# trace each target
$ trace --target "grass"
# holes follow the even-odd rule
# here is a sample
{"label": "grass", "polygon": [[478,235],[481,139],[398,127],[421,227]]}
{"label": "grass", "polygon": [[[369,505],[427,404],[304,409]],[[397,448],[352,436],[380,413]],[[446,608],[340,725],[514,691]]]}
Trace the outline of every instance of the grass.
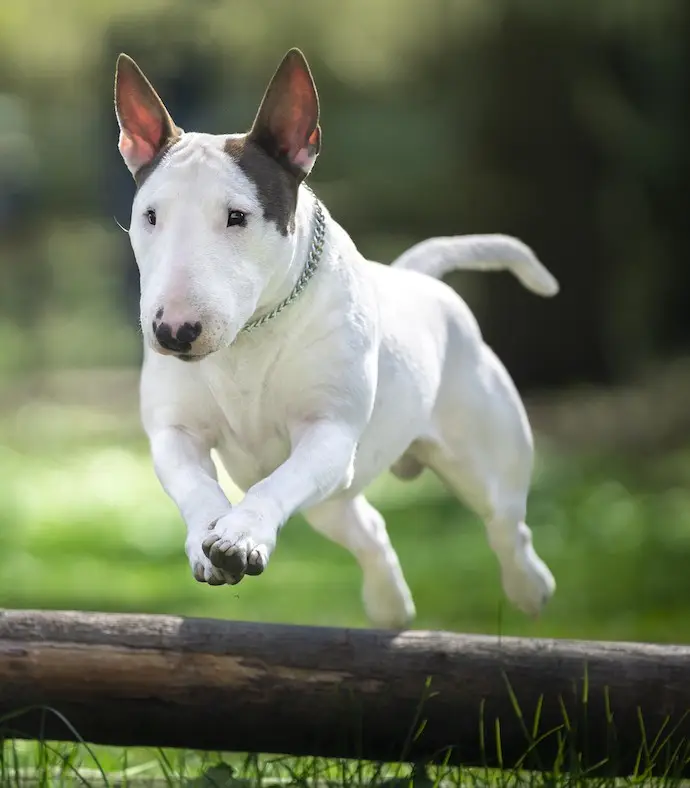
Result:
{"label": "grass", "polygon": [[[445,764],[430,765],[405,763],[385,764],[371,762],[229,753],[209,753],[164,749],[93,747],[82,741],[70,743],[8,739],[0,747],[0,786],[40,785],[47,786],[174,786],[229,788],[277,788],[282,785],[303,788],[362,788],[367,785],[388,788],[449,788],[521,786],[608,788],[628,786],[655,786],[671,788],[683,786],[682,774],[690,762],[690,746],[686,741],[672,750],[668,744],[672,732],[662,728],[651,742],[644,734],[632,774],[627,777],[602,776],[595,771],[607,761],[587,767],[583,765],[582,754],[572,749],[568,733],[572,727],[566,713],[561,727],[539,736],[539,710],[532,722],[524,720],[517,704],[514,711],[525,726],[526,742],[525,759],[510,768],[462,767]],[[527,771],[529,754],[547,737],[556,738],[556,757],[547,765],[538,760],[539,771]],[[495,737],[495,749],[501,753],[501,729],[497,722],[493,730],[486,725],[486,737]],[[11,726],[12,719],[3,722]]]}
{"label": "grass", "polygon": [[[198,615],[237,619],[346,626],[366,626],[360,600],[360,572],[353,559],[296,518],[284,528],[268,572],[232,588],[203,586],[193,582],[183,549],[184,529],[176,510],[157,484],[144,443],[134,429],[131,434],[110,420],[104,425],[88,413],[38,411],[0,423],[0,475],[0,603],[7,607],[68,608]],[[417,627],[473,632],[690,643],[690,622],[686,605],[690,590],[690,449],[648,459],[631,457],[568,457],[542,445],[528,513],[538,550],[552,568],[559,584],[557,594],[541,620],[529,621],[504,603],[496,563],[477,518],[448,496],[431,474],[409,484],[384,476],[371,488],[370,498],[382,510],[418,606]]]}
{"label": "grass", "polygon": [[[291,623],[366,626],[359,596],[360,574],[353,558],[315,534],[297,517],[284,529],[268,572],[232,588],[214,588],[194,583],[183,552],[184,530],[176,510],[158,485],[134,415],[43,402],[0,414],[0,604],[5,607],[150,612]],[[529,513],[537,547],[559,581],[556,596],[540,621],[529,621],[504,603],[496,565],[479,521],[428,475],[410,484],[384,476],[371,489],[370,498],[383,512],[418,607],[417,627],[536,637],[565,637],[689,643],[690,555],[690,447],[660,456],[570,456],[541,441]],[[237,769],[233,785],[318,782],[330,778],[340,785],[376,784],[391,778],[410,784],[409,768],[340,763],[310,759],[292,760],[98,747],[9,740],[4,745],[0,786],[31,782],[43,785],[104,784],[136,784],[142,780],[197,786],[206,769],[223,762]],[[444,785],[579,784],[577,777],[525,775],[454,769],[443,774]],[[435,773],[414,783],[425,788],[442,780]],[[649,776],[641,773],[631,783],[649,784]],[[238,495],[225,479],[232,498]]]}
{"label": "grass", "polygon": [[[671,725],[669,717],[656,733],[647,730],[643,718],[639,718],[640,742],[637,752],[617,753],[609,744],[617,739],[615,717],[607,713],[605,729],[607,756],[595,762],[587,753],[587,744],[577,734],[578,726],[586,725],[590,699],[586,671],[581,700],[584,717],[562,708],[562,723],[544,732],[541,718],[542,704],[537,704],[532,718],[526,718],[507,679],[505,685],[524,736],[524,755],[504,765],[501,723],[485,718],[483,707],[477,711],[482,761],[496,763],[502,768],[451,766],[449,753],[441,753],[438,764],[406,763],[407,744],[396,764],[306,757],[265,756],[234,753],[203,753],[170,749],[93,747],[86,743],[58,711],[44,707],[45,719],[52,714],[73,731],[75,743],[11,739],[14,726],[20,727],[22,711],[0,718],[0,787],[25,785],[66,786],[224,786],[228,788],[277,788],[284,785],[314,788],[357,788],[369,785],[384,788],[464,788],[468,786],[530,786],[606,788],[629,786],[657,786],[667,788],[685,785],[682,775],[690,770],[690,742],[676,737],[682,719]],[[421,703],[419,717],[411,722],[409,744],[424,732],[424,711]],[[626,778],[617,777],[617,755],[623,755],[629,772]],[[544,744],[548,744],[552,759],[545,761]]]}

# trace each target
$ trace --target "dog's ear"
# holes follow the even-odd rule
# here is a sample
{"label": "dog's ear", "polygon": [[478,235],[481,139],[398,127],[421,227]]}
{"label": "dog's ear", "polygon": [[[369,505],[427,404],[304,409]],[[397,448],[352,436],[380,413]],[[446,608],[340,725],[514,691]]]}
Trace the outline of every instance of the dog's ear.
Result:
{"label": "dog's ear", "polygon": [[268,86],[249,135],[250,139],[258,144],[271,156],[300,180],[308,175],[320,150],[321,134],[319,123],[319,102],[316,88],[307,61],[299,49],[293,48],[287,52]]}
{"label": "dog's ear", "polygon": [[119,150],[128,168],[133,175],[152,160],[170,141],[180,136],[182,132],[175,124],[158,95],[143,73],[132,59],[124,54],[120,54],[117,61],[115,81],[115,110],[120,129]]}

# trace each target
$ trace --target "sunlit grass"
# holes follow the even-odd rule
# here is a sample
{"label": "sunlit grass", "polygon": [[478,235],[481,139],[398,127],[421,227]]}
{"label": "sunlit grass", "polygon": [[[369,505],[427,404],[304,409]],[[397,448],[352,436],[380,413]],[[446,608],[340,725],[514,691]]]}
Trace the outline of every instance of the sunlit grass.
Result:
{"label": "sunlit grass", "polygon": [[[135,416],[63,409],[46,406],[4,417],[4,445],[0,445],[0,599],[4,606],[139,611],[313,624],[366,626],[360,602],[360,572],[353,558],[311,531],[299,517],[285,527],[267,573],[232,588],[213,588],[194,583],[183,552],[184,530],[177,511],[158,485]],[[644,461],[623,457],[571,458],[541,445],[529,513],[538,550],[552,567],[558,582],[557,595],[540,621],[529,621],[503,602],[496,562],[487,545],[480,521],[446,493],[430,473],[410,484],[384,476],[370,489],[371,500],[382,509],[418,606],[416,626],[490,633],[689,642],[690,628],[686,605],[690,590],[690,451]],[[225,479],[232,498],[239,495]]]}

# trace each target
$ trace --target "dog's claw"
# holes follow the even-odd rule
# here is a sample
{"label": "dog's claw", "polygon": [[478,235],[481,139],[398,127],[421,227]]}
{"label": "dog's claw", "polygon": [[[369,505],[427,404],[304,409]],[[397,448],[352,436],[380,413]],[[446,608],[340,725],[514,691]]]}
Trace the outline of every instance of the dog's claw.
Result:
{"label": "dog's claw", "polygon": [[265,555],[260,548],[256,548],[251,551],[248,557],[246,570],[246,574],[254,576],[259,575],[264,572],[267,563]]}
{"label": "dog's claw", "polygon": [[202,543],[202,549],[205,555],[210,559],[210,552],[213,545],[221,538],[217,533],[212,533],[204,539]]}
{"label": "dog's claw", "polygon": [[196,562],[193,568],[193,575],[196,581],[202,583],[206,582],[205,575],[204,566],[200,562]]}
{"label": "dog's claw", "polygon": [[202,583],[206,583],[212,586],[219,586],[227,583],[227,579],[223,576],[221,572],[214,567],[211,567],[210,573],[204,563],[200,561],[195,561],[193,568],[193,575],[196,581]]}
{"label": "dog's claw", "polygon": [[247,564],[247,553],[244,547],[230,541],[218,539],[212,545],[209,552],[209,558],[213,565],[235,578],[241,579],[246,572]]}

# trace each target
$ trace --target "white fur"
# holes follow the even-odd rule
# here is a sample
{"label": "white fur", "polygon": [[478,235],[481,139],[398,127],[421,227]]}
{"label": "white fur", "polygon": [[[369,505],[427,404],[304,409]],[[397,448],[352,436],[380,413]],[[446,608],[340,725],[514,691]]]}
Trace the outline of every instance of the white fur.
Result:
{"label": "white fur", "polygon": [[[179,508],[188,530],[186,549],[194,574],[200,582],[233,583],[264,568],[274,550],[279,529],[299,510],[316,530],[352,552],[363,569],[363,600],[370,621],[383,627],[402,627],[414,617],[414,603],[380,514],[365,500],[362,490],[391,466],[400,476],[413,476],[425,465],[434,471],[485,520],[489,543],[500,561],[505,592],[517,608],[536,615],[555,589],[554,578],[534,550],[525,517],[533,454],[531,430],[518,394],[506,370],[483,340],[473,315],[458,294],[432,276],[463,265],[482,268],[494,263],[511,268],[527,285],[547,296],[558,290],[554,279],[523,244],[503,236],[433,239],[414,247],[391,267],[364,260],[347,234],[326,211],[327,233],[319,270],[297,302],[253,333],[237,334],[244,322],[270,308],[289,293],[304,264],[309,249],[314,197],[301,186],[294,232],[285,236],[263,218],[255,186],[222,150],[224,137],[186,133],[144,184],[134,200],[130,236],[141,273],[141,322],[146,345],[141,384],[142,416],[160,483]],[[160,353],[150,326],[160,306],[179,323],[199,320],[205,327],[193,350],[205,359],[190,364]],[[217,481],[210,450],[216,449],[232,480],[247,493],[239,505],[231,507]],[[225,227],[228,207],[249,213],[247,227]],[[144,212],[153,206],[157,212],[157,227],[148,226]],[[433,549],[420,530],[420,549]]]}
{"label": "white fur", "polygon": [[520,280],[523,285],[537,294],[548,297],[558,294],[559,288],[557,280],[538,260],[530,248],[516,238],[498,234],[430,238],[416,244],[399,256],[392,264],[396,267],[419,271],[435,278],[439,278],[454,270],[467,270],[488,271],[509,269]]}

